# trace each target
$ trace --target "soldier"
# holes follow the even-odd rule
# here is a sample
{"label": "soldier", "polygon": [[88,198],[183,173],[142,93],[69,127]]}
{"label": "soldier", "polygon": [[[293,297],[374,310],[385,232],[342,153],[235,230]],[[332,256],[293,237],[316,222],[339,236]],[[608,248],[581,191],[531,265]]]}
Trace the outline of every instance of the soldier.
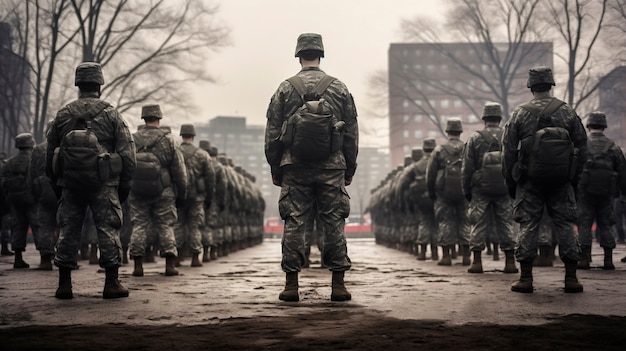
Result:
{"label": "soldier", "polygon": [[146,247],[149,233],[152,229],[156,234],[161,249],[160,255],[166,259],[165,276],[172,276],[178,275],[175,265],[177,254],[177,245],[174,233],[174,227],[177,221],[177,204],[182,205],[186,197],[187,183],[187,174],[182,154],[177,150],[174,139],[169,131],[160,127],[160,121],[163,116],[159,105],[151,104],[142,107],[141,117],[145,122],[145,127],[138,130],[133,136],[137,152],[137,169],[134,176],[129,200],[130,206],[132,231],[130,243],[130,256],[134,261],[133,276],[143,276],[143,258],[146,253]]}
{"label": "soldier", "polygon": [[225,209],[227,201],[226,197],[227,185],[227,179],[225,174],[225,170],[221,163],[217,160],[218,156],[218,148],[212,145],[209,150],[209,154],[214,162],[215,176],[215,187],[214,196],[209,209],[209,218],[208,225],[213,235],[213,241],[211,247],[211,254],[210,259],[215,260],[224,255],[224,231],[223,224],[224,222],[222,214]]}
{"label": "soldier", "polygon": [[592,227],[594,220],[597,226],[595,231],[597,239],[604,251],[604,264],[602,268],[606,270],[611,270],[615,269],[612,259],[612,252],[616,245],[615,238],[616,234],[613,225],[615,224],[614,197],[619,192],[626,194],[626,161],[620,147],[613,141],[605,136],[603,132],[607,127],[606,115],[602,112],[596,111],[588,116],[586,126],[589,131],[587,144],[588,150],[588,159],[585,163],[583,172],[578,189],[577,203],[578,209],[578,230],[582,253],[582,258],[578,263],[577,269],[590,269],[592,237]]}
{"label": "soldier", "polygon": [[[59,110],[47,136],[48,142],[46,161],[46,171],[51,180],[57,187],[57,197],[61,199],[58,212],[60,231],[56,249],[55,265],[59,267],[59,286],[55,295],[58,299],[69,299],[73,298],[71,279],[71,270],[78,268],[76,258],[86,209],[91,208],[98,233],[98,244],[100,251],[99,265],[105,269],[106,276],[103,294],[104,299],[128,297],[129,293],[118,280],[118,271],[121,264],[122,249],[119,236],[122,219],[121,203],[127,200],[130,189],[131,178],[135,168],[135,148],[127,124],[114,107],[100,99],[100,89],[104,81],[100,64],[92,62],[83,62],[76,69],[75,84],[79,89],[79,98]],[[61,163],[56,162],[55,151],[58,147]],[[90,145],[90,153],[84,153],[85,149],[84,145]]]}
{"label": "soldier", "polygon": [[[3,189],[0,181],[0,236],[1,248],[0,255],[5,256],[10,256],[15,254],[9,248],[9,244],[11,240],[10,225],[10,205],[7,200]],[[5,165],[7,161],[6,157],[6,153],[0,151],[0,172]]]}
{"label": "soldier", "polygon": [[[209,262],[213,259],[217,259],[216,254],[211,252],[211,248],[215,246],[214,244],[213,233],[211,228],[210,223],[213,219],[211,219],[211,211],[210,213],[211,204],[214,199],[215,193],[214,187],[211,193],[206,195],[211,199],[207,202],[205,201],[204,215],[205,217],[203,222],[200,228],[202,237],[203,254],[201,262]],[[199,140],[199,147],[207,153],[213,169],[215,172],[215,161],[210,154],[210,150],[211,146],[209,140]]]}
{"label": "soldier", "polygon": [[33,226],[36,218],[36,213],[35,202],[27,183],[27,176],[35,141],[33,137],[30,133],[20,133],[15,138],[15,147],[20,150],[17,155],[9,159],[6,164],[2,169],[1,174],[2,187],[11,209],[11,235],[12,247],[15,252],[14,263],[14,269],[22,269],[31,267],[23,259],[22,254],[25,250],[27,242],[27,236],[28,228]]}
{"label": "soldier", "polygon": [[434,203],[435,213],[439,227],[438,243],[442,247],[443,255],[438,265],[450,266],[452,262],[454,246],[458,243],[462,249],[463,265],[470,265],[469,238],[466,211],[466,201],[462,190],[461,169],[463,156],[464,143],[459,139],[462,132],[462,125],[460,119],[449,119],[446,124],[446,132],[449,140],[446,144],[438,145],[434,150],[431,158],[427,167],[427,183],[429,196]]}
{"label": "soldier", "polygon": [[[514,247],[515,243],[512,218],[512,206],[502,174],[501,161],[501,147],[500,142],[503,130],[498,126],[502,118],[502,108],[500,104],[487,102],[484,106],[483,113],[484,129],[473,133],[468,140],[465,148],[462,172],[464,193],[469,203],[468,208],[468,221],[470,225],[470,247],[473,254],[473,263],[468,269],[468,273],[483,273],[481,254],[485,247],[489,229],[493,227],[496,240],[505,254],[505,262],[504,273],[517,273],[519,269],[515,268]],[[496,254],[498,249],[496,245],[495,250]]]}
{"label": "soldier", "polygon": [[520,279],[511,286],[512,292],[533,293],[532,263],[537,253],[538,232],[545,206],[553,222],[553,232],[558,241],[560,258],[565,263],[565,292],[572,293],[582,292],[583,288],[576,276],[577,263],[581,256],[580,247],[577,234],[574,230],[576,214],[575,190],[579,182],[583,165],[587,155],[586,136],[580,119],[574,110],[563,102],[551,96],[551,88],[555,85],[551,68],[544,66],[530,68],[527,86],[531,91],[533,98],[530,102],[517,107],[505,127],[503,138],[503,171],[510,196],[515,199],[514,212],[514,220],[520,224],[520,232],[515,249],[515,256],[521,267]]}
{"label": "soldier", "polygon": [[178,208],[178,221],[175,227],[176,244],[179,251],[183,246],[188,245],[190,250],[192,259],[191,267],[201,267],[202,265],[199,256],[203,249],[201,228],[205,218],[205,207],[209,206],[211,201],[215,182],[215,171],[210,157],[208,153],[202,149],[193,145],[193,140],[196,134],[194,126],[190,124],[182,124],[180,132],[183,141],[178,149],[183,156],[188,177],[187,192],[187,197],[183,205]]}
{"label": "soldier", "polygon": [[[54,247],[55,247],[58,228],[56,219],[57,209],[57,199],[49,179],[45,170],[46,160],[47,140],[35,146],[33,151],[29,168],[28,177],[28,185],[32,192],[33,198],[35,201],[35,220],[32,224],[33,237],[37,248],[40,252],[40,266],[36,269],[43,270],[53,270],[52,263],[55,253]],[[48,131],[52,123],[52,121],[48,125]]]}
{"label": "soldier", "polygon": [[[324,51],[320,34],[306,33],[298,36],[295,54],[299,59],[302,69],[296,76],[282,82],[271,99],[267,112],[267,124],[265,138],[265,154],[271,170],[273,184],[281,187],[279,206],[281,217],[286,221],[282,243],[282,269],[286,274],[285,290],[279,294],[279,300],[298,301],[298,274],[305,260],[305,228],[313,219],[313,206],[317,207],[319,229],[324,238],[324,263],[332,272],[332,284],[331,301],[351,300],[351,295],[344,285],[344,274],[352,265],[347,253],[347,244],[344,230],[345,220],[350,212],[349,198],[345,187],[351,184],[357,166],[358,138],[357,112],[352,96],[345,85],[339,80],[326,75],[319,67]],[[317,106],[316,113],[331,114],[339,121],[333,125],[334,149],[326,142],[332,135],[323,136],[319,144],[300,142],[304,136],[298,135],[297,126],[295,135],[284,135],[280,141],[283,124],[307,101],[315,101],[308,104],[312,110]],[[315,146],[316,150],[311,150],[307,147]],[[298,122],[293,118],[292,123]]]}
{"label": "soldier", "polygon": [[417,260],[426,260],[426,252],[429,245],[431,250],[431,259],[435,261],[439,259],[438,255],[437,240],[438,226],[434,210],[434,203],[428,195],[426,180],[426,173],[428,164],[431,158],[432,153],[436,146],[436,142],[434,138],[428,138],[423,140],[422,149],[425,155],[416,163],[415,182],[415,188],[417,195],[417,200],[418,236],[416,242],[419,248]]}

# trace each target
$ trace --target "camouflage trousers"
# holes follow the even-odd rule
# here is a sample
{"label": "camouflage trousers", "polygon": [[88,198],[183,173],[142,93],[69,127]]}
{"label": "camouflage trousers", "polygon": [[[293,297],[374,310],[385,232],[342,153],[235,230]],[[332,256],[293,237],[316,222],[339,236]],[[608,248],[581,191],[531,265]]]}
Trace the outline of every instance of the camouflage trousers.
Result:
{"label": "camouflage trousers", "polygon": [[434,204],[435,214],[439,228],[438,245],[443,246],[449,246],[457,244],[465,245],[469,245],[469,227],[467,219],[467,208],[466,201],[462,200],[454,202],[448,201],[440,197],[438,197]]}
{"label": "camouflage trousers", "polygon": [[418,222],[418,236],[416,242],[418,244],[437,244],[438,226],[434,211],[434,208],[422,208],[420,207],[417,212]]}
{"label": "camouflage trousers", "polygon": [[316,215],[319,220],[317,227],[323,237],[324,247],[323,262],[332,271],[345,271],[350,269],[351,263],[347,253],[347,243],[344,230],[345,220],[348,216],[350,211],[349,197],[344,185],[345,170],[303,169],[288,166],[284,168],[283,181],[278,206],[281,217],[285,222],[282,240],[282,258],[281,267],[284,272],[299,272],[305,261],[305,235]]}
{"label": "camouflage trousers", "polygon": [[34,206],[26,207],[11,205],[11,244],[14,251],[25,251],[27,243],[27,235],[29,227],[36,221],[36,207]]}
{"label": "camouflage trousers", "polygon": [[73,269],[78,269],[76,258],[81,239],[82,228],[87,209],[91,209],[98,238],[98,244],[100,252],[99,265],[104,268],[121,266],[121,259],[122,251],[120,239],[120,230],[122,223],[122,212],[116,187],[104,186],[97,191],[81,192],[63,188],[61,201],[57,213],[57,221],[60,228],[56,249],[55,266]]}
{"label": "camouflage trousers", "polygon": [[0,217],[0,239],[2,243],[7,243],[11,242],[11,216],[10,214],[6,214]]}
{"label": "camouflage trousers", "polygon": [[499,243],[502,250],[507,251],[514,249],[516,236],[513,229],[512,210],[512,204],[508,195],[497,198],[488,198],[476,192],[473,192],[471,201],[468,206],[468,222],[470,226],[470,247],[472,251],[484,251],[488,234],[493,239],[492,242]]}
{"label": "camouflage trousers", "polygon": [[122,246],[125,250],[129,248],[132,232],[132,228],[130,208],[130,203],[131,202],[127,201],[122,204],[123,221],[121,230],[120,231],[120,237]]}
{"label": "camouflage trousers", "polygon": [[204,220],[200,228],[202,236],[202,246],[208,246],[215,245],[214,232],[215,224],[216,218],[215,220],[216,215],[213,206],[204,208]]}
{"label": "camouflage trousers", "polygon": [[596,197],[580,193],[578,197],[577,205],[578,213],[578,233],[581,246],[592,246],[593,237],[592,236],[592,226],[595,221],[596,225],[596,236],[602,248],[608,248],[612,249],[616,247],[616,233],[614,225],[615,223],[615,214],[613,200],[611,196],[604,196]]}
{"label": "camouflage trousers", "polygon": [[92,211],[89,209],[87,209],[84,221],[83,223],[81,241],[81,245],[94,245],[98,244],[98,239],[97,230],[94,221]]}
{"label": "camouflage trousers", "polygon": [[520,233],[515,248],[515,256],[518,261],[532,260],[536,257],[539,238],[539,231],[545,208],[552,221],[553,234],[556,238],[559,248],[560,259],[567,258],[578,261],[581,257],[581,253],[578,235],[574,229],[577,217],[575,196],[573,188],[569,183],[564,185],[544,185],[528,181],[517,186],[513,215],[514,220],[520,224]]}
{"label": "camouflage trousers", "polygon": [[202,243],[202,234],[200,229],[203,224],[205,218],[204,201],[200,201],[190,200],[191,201],[186,201],[184,206],[178,209],[178,221],[175,226],[176,247],[180,250],[185,246],[189,247],[191,253],[196,254],[201,253],[203,248]]}
{"label": "camouflage trousers", "polygon": [[[132,232],[130,242],[130,257],[142,257],[145,255],[146,247],[151,237],[156,236],[160,250],[161,257],[170,256],[177,256],[177,245],[174,233],[174,226],[177,221],[177,214],[173,189],[167,188],[160,197],[152,198],[147,198],[136,196],[131,193],[129,198],[131,218]],[[154,235],[149,233],[154,231]]]}
{"label": "camouflage trousers", "polygon": [[[553,227],[552,220],[548,214],[547,210],[544,209],[544,213],[539,226],[538,245],[543,246],[551,246],[556,247],[556,240],[553,234]],[[519,227],[518,232],[519,234]]]}
{"label": "camouflage trousers", "polygon": [[56,207],[51,208],[46,206],[39,202],[36,204],[36,218],[31,226],[36,247],[40,252],[40,255],[54,255],[55,251],[54,249],[57,239],[58,228],[56,219],[57,211]]}

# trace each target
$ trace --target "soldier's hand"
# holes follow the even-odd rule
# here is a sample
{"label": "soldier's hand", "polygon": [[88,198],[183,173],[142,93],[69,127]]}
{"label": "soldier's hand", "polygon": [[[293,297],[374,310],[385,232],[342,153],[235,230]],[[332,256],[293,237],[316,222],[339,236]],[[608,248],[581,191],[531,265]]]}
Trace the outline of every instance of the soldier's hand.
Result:
{"label": "soldier's hand", "polygon": [[273,173],[271,174],[272,178],[272,183],[277,186],[281,186],[282,184],[282,174],[275,174]]}
{"label": "soldier's hand", "polygon": [[120,203],[121,204],[125,203],[128,197],[130,192],[130,188],[118,187],[118,195]]}
{"label": "soldier's hand", "polygon": [[352,176],[350,177],[346,177],[345,180],[345,186],[349,186],[352,182],[353,178]]}

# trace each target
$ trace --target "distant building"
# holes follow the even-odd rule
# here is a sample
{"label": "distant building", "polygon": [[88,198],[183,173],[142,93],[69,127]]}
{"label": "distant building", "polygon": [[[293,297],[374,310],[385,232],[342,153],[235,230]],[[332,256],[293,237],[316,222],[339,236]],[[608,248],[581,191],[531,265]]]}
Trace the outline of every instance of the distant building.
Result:
{"label": "distant building", "polygon": [[351,185],[347,189],[351,199],[351,214],[356,215],[363,215],[370,200],[370,191],[378,185],[386,176],[390,170],[389,154],[377,148],[367,147],[360,147],[357,160],[357,169]]}
{"label": "distant building", "polygon": [[[446,141],[443,130],[439,130],[431,120],[439,120],[444,127],[448,118],[461,118],[464,130],[461,139],[466,140],[472,132],[482,128],[481,114],[484,103],[490,101],[502,102],[489,90],[492,85],[500,86],[495,78],[491,80],[487,77],[494,76],[495,69],[485,57],[486,52],[478,51],[483,47],[477,44],[461,43],[399,43],[390,45],[388,56],[389,74],[389,139],[391,168],[402,164],[405,156],[409,156],[412,149],[421,146],[423,138],[434,137],[439,144]],[[521,45],[518,52],[523,52],[526,56],[513,79],[507,100],[510,111],[503,111],[508,115],[515,106],[529,100],[531,96],[526,86],[528,71],[531,66],[542,65],[553,66],[552,51],[552,43],[529,43]],[[508,44],[496,44],[494,49],[503,57],[507,54]]]}
{"label": "distant building", "polygon": [[28,78],[28,64],[23,58],[14,53],[12,49],[11,26],[5,22],[0,22],[0,151],[10,154],[15,152],[14,147],[14,137],[19,133],[32,131],[30,113],[31,100],[30,86]]}
{"label": "distant building", "polygon": [[621,66],[614,69],[604,77],[602,79],[599,86],[599,110],[606,114],[608,127],[605,133],[608,137],[612,139],[626,152],[626,99],[624,98],[626,95],[626,66]]}

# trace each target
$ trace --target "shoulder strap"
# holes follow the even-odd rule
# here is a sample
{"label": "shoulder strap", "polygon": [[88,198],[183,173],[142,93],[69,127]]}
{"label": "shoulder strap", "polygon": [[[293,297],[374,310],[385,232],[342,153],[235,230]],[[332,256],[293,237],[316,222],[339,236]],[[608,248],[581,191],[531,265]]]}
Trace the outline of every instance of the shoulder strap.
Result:
{"label": "shoulder strap", "polygon": [[453,156],[459,154],[461,150],[458,150],[452,146],[447,144],[441,144],[442,147],[446,152],[449,156]]}
{"label": "shoulder strap", "polygon": [[537,131],[540,119],[544,118],[548,118],[552,116],[565,102],[562,101],[554,97],[552,97],[551,101],[541,110],[533,104],[528,102],[520,106],[537,117],[534,130]]}
{"label": "shoulder strap", "polygon": [[[317,96],[321,96],[336,78],[325,74],[322,78],[311,91],[313,93]],[[301,77],[296,75],[287,79],[287,81],[291,83],[303,100],[305,96],[308,92]]]}
{"label": "shoulder strap", "polygon": [[141,146],[137,147],[137,151],[144,150],[150,151],[148,150],[150,150],[168,134],[170,133],[159,128],[159,131],[162,133],[161,136],[156,139],[156,140],[149,144],[144,144],[144,138],[139,134],[137,134],[137,138],[141,140],[142,141]]}
{"label": "shoulder strap", "polygon": [[608,140],[608,141],[605,145],[601,151],[601,155],[606,155],[614,144],[615,143],[611,140]]}
{"label": "shoulder strap", "polygon": [[74,119],[74,123],[73,128],[77,127],[76,126],[77,122],[81,120],[85,122],[88,128],[92,127],[91,126],[91,120],[109,105],[108,103],[102,100],[100,100],[91,106],[86,112]]}

